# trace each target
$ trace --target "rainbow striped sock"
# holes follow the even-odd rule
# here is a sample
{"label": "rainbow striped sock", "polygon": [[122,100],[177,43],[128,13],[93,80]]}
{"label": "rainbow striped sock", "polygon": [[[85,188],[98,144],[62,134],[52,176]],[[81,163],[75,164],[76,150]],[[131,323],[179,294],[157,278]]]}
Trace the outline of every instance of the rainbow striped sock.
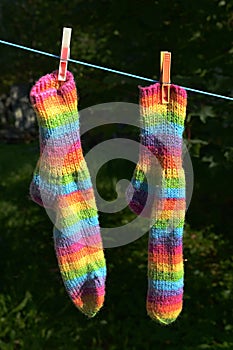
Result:
{"label": "rainbow striped sock", "polygon": [[[149,234],[148,259],[148,280],[147,311],[150,317],[165,325],[174,321],[182,311],[183,283],[184,273],[183,268],[182,239],[186,205],[185,200],[185,175],[182,166],[182,137],[186,112],[187,97],[185,90],[172,84],[170,101],[168,105],[160,103],[161,90],[160,83],[148,87],[140,88],[140,112],[142,129],[141,134],[141,142],[148,150],[149,155],[145,152],[139,155],[139,162],[136,167],[132,181],[134,192],[129,206],[137,214],[141,213],[147,201],[149,195],[149,216],[152,220],[152,225]],[[146,175],[155,176],[151,160],[154,155],[160,164],[160,184],[157,189],[151,188],[151,182],[146,185]]]}
{"label": "rainbow striped sock", "polygon": [[73,75],[67,71],[67,79],[65,83],[57,81],[57,72],[53,72],[39,79],[32,89],[30,95],[31,102],[36,112],[40,134],[40,157],[37,164],[30,187],[30,194],[33,200],[49,210],[55,224],[54,231],[54,241],[56,254],[61,273],[66,289],[74,304],[87,316],[93,317],[103,305],[105,292],[106,268],[98,219],[98,215],[90,175],[82,152],[79,129],[79,115],[77,109],[77,93]]}

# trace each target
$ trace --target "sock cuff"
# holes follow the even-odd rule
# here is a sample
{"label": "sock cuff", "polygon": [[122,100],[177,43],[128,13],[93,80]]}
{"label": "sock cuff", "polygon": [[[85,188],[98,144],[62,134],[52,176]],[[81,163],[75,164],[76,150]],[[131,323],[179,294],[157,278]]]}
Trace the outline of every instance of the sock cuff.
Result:
{"label": "sock cuff", "polygon": [[139,91],[140,95],[139,99],[140,107],[140,118],[142,129],[142,134],[147,132],[155,134],[161,131],[166,134],[173,133],[172,128],[174,129],[174,133],[181,137],[183,132],[186,114],[187,98],[187,94],[185,90],[177,85],[171,84],[170,89],[170,99],[169,104],[161,103],[161,83],[156,83],[147,87],[143,87],[139,86]]}
{"label": "sock cuff", "polygon": [[76,89],[74,78],[71,72],[67,71],[67,78],[66,82],[58,81],[58,71],[55,71],[42,77],[38,80],[32,88],[30,94],[30,98],[31,102],[33,105],[51,96],[55,96],[57,95],[64,96],[72,92],[72,90]]}
{"label": "sock cuff", "polygon": [[43,127],[56,127],[60,125],[71,121],[70,119],[72,115],[77,119],[78,118],[77,107],[78,98],[74,78],[71,72],[67,71],[67,80],[64,82],[58,81],[58,71],[55,71],[42,77],[38,80],[32,88],[30,92],[30,100],[33,107],[37,114],[38,120],[39,125]]}
{"label": "sock cuff", "polygon": [[[140,94],[140,100],[145,99],[148,105],[150,105],[154,103],[158,104],[162,104],[161,101],[161,85],[160,83],[156,83],[146,87],[138,86]],[[187,101],[187,94],[186,90],[181,87],[177,85],[171,84],[170,87],[170,103],[176,101],[180,103],[183,103],[186,107]]]}

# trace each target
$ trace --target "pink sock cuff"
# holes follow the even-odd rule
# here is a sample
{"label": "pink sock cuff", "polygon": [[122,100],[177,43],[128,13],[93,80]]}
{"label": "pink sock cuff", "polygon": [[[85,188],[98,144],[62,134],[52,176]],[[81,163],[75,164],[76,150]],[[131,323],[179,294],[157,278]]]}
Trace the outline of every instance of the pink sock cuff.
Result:
{"label": "pink sock cuff", "polygon": [[74,78],[71,72],[67,71],[67,78],[65,82],[58,81],[58,71],[55,71],[42,77],[38,80],[31,90],[30,94],[30,98],[32,105],[35,105],[42,102],[46,99],[55,96],[60,96],[65,97],[66,95],[73,94],[75,89],[75,95],[76,93],[76,88]]}

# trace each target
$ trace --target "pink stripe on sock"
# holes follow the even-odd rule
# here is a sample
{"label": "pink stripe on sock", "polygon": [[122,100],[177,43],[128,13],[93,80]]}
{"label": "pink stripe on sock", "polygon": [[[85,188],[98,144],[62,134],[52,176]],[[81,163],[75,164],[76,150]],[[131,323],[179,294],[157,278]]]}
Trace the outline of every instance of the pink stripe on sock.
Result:
{"label": "pink stripe on sock", "polygon": [[152,255],[163,255],[168,256],[166,255],[171,255],[171,254],[175,256],[182,254],[182,245],[175,247],[171,247],[171,245],[157,245],[149,244],[149,252],[152,253],[154,254]]}
{"label": "pink stripe on sock", "polygon": [[[97,234],[91,237],[87,237],[90,239],[85,238],[81,239],[80,238],[78,242],[73,242],[73,240],[70,240],[71,245],[67,245],[68,242],[68,238],[66,241],[66,246],[59,246],[59,240],[56,240],[57,246],[56,244],[56,249],[59,256],[64,256],[68,254],[76,253],[85,247],[89,247],[99,249],[101,249],[101,242],[102,244],[101,237]],[[64,244],[64,243],[62,239],[61,243]]]}
{"label": "pink stripe on sock", "polygon": [[181,290],[179,295],[173,296],[167,296],[165,291],[162,292],[165,293],[161,296],[157,295],[151,295],[153,294],[148,295],[148,301],[152,303],[152,302],[156,302],[165,304],[166,305],[177,304],[181,302],[182,302],[183,290]]}

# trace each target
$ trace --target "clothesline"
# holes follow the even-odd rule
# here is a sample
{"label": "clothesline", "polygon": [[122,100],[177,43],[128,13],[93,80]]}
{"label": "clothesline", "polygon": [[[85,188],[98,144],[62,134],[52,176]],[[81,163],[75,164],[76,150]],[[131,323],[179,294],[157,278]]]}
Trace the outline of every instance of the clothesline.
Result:
{"label": "clothesline", "polygon": [[[69,58],[68,61],[74,63],[86,66],[93,68],[102,70],[121,75],[127,76],[129,77],[138,79],[151,82],[157,82],[159,81],[155,80],[137,75],[117,70],[97,65],[77,60]],[[33,52],[39,54],[44,55],[58,59],[61,57],[50,53],[27,47],[9,42],[8,41],[0,40],[0,43],[10,46]],[[233,97],[225,96],[209,92],[181,86],[183,88],[188,91],[189,91],[210,96],[224,99],[233,101]]]}

